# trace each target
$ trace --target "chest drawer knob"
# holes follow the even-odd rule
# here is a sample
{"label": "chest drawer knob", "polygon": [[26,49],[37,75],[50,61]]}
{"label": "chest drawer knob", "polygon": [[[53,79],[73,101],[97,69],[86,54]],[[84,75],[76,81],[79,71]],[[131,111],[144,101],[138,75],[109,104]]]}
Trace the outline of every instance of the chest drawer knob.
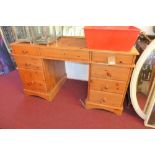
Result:
{"label": "chest drawer knob", "polygon": [[28,86],[32,86],[34,83],[34,81],[29,82],[27,84]]}
{"label": "chest drawer knob", "polygon": [[25,63],[25,67],[30,67],[31,65],[32,64]]}
{"label": "chest drawer knob", "polygon": [[118,90],[119,90],[119,87],[115,88]]}
{"label": "chest drawer knob", "polygon": [[24,50],[22,52],[23,54],[27,54],[29,52]]}
{"label": "chest drawer knob", "polygon": [[106,90],[108,90],[108,86],[107,85],[103,88]]}
{"label": "chest drawer knob", "polygon": [[111,77],[111,74],[108,72],[106,73],[108,77]]}
{"label": "chest drawer knob", "polygon": [[116,88],[118,91],[120,86],[119,83],[116,83]]}
{"label": "chest drawer knob", "polygon": [[102,104],[106,102],[106,100],[104,98],[100,100],[101,105]]}

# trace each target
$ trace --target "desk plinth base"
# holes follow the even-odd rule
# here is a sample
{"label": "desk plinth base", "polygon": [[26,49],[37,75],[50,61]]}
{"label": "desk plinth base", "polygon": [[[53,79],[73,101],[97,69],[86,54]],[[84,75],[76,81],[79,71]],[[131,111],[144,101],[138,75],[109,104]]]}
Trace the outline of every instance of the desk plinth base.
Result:
{"label": "desk plinth base", "polygon": [[67,79],[67,77],[65,76],[62,78],[61,78],[54,88],[49,92],[45,93],[33,91],[24,89],[24,93],[27,95],[38,96],[45,99],[49,101],[52,101],[63,85]]}
{"label": "desk plinth base", "polygon": [[116,107],[104,105],[100,105],[87,100],[85,102],[85,108],[88,109],[102,109],[107,110],[114,113],[118,115],[121,115],[123,110],[123,107]]}

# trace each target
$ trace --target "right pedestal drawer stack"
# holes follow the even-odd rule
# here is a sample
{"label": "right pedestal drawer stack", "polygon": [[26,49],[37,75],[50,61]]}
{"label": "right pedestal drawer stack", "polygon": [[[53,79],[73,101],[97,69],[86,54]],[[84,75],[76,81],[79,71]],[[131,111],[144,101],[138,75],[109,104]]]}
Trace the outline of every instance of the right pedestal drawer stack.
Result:
{"label": "right pedestal drawer stack", "polygon": [[134,67],[135,59],[138,54],[137,50],[134,47],[130,52],[126,52],[104,51],[91,51],[91,61],[89,74],[88,95],[86,102],[86,107],[89,108],[104,109],[113,112],[117,114],[121,114],[123,110],[123,104],[126,93],[131,75],[132,71]]}

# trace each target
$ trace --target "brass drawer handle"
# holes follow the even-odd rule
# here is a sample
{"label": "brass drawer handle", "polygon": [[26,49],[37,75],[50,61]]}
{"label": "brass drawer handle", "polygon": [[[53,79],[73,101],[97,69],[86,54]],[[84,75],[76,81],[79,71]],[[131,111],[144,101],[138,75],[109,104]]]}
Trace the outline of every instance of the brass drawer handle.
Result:
{"label": "brass drawer handle", "polygon": [[103,86],[103,88],[102,86],[100,90],[103,91],[108,90],[108,86]]}
{"label": "brass drawer handle", "polygon": [[108,71],[107,73],[107,76],[110,77],[111,77],[111,75]]}
{"label": "brass drawer handle", "polygon": [[101,99],[100,102],[101,104],[106,102],[106,100],[105,99]]}
{"label": "brass drawer handle", "polygon": [[25,67],[30,67],[31,65],[32,64],[25,63]]}
{"label": "brass drawer handle", "polygon": [[34,83],[34,81],[29,82],[27,84],[28,86],[32,86]]}
{"label": "brass drawer handle", "polygon": [[29,53],[27,52],[29,51],[24,51],[23,49],[22,53],[25,54]]}
{"label": "brass drawer handle", "polygon": [[36,65],[36,69],[39,69],[41,67],[37,66]]}
{"label": "brass drawer handle", "polygon": [[108,88],[107,84],[104,88],[106,91]]}

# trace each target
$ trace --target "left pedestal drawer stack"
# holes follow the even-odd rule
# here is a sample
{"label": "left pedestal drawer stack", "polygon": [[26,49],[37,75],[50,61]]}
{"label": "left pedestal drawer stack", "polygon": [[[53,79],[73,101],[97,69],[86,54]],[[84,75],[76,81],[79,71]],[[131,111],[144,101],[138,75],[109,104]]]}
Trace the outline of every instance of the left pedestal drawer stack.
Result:
{"label": "left pedestal drawer stack", "polygon": [[[53,60],[50,61],[40,56],[41,55],[40,53],[45,51],[46,47],[44,47],[41,51],[39,45],[25,44],[19,43],[15,43],[11,45],[13,51],[13,55],[15,59],[17,65],[21,80],[23,84],[25,94],[30,95],[39,96],[47,100],[51,101],[57,93],[65,81],[66,77],[65,66],[64,62],[60,62]],[[52,52],[52,51],[53,50],[49,51]]]}
{"label": "left pedestal drawer stack", "polygon": [[26,56],[15,56],[16,62],[18,66],[20,75],[23,82],[24,90],[28,90],[32,91],[45,93],[47,92],[47,88],[46,85],[44,72],[43,67],[43,63],[41,58],[39,59],[34,58]]}
{"label": "left pedestal drawer stack", "polygon": [[46,94],[47,92],[46,77],[43,65],[43,59],[39,58],[37,58],[27,55],[14,55],[14,57],[16,61],[18,68],[19,73],[23,83],[24,91],[26,94],[31,95],[38,95],[44,98],[48,99],[48,96]]}

